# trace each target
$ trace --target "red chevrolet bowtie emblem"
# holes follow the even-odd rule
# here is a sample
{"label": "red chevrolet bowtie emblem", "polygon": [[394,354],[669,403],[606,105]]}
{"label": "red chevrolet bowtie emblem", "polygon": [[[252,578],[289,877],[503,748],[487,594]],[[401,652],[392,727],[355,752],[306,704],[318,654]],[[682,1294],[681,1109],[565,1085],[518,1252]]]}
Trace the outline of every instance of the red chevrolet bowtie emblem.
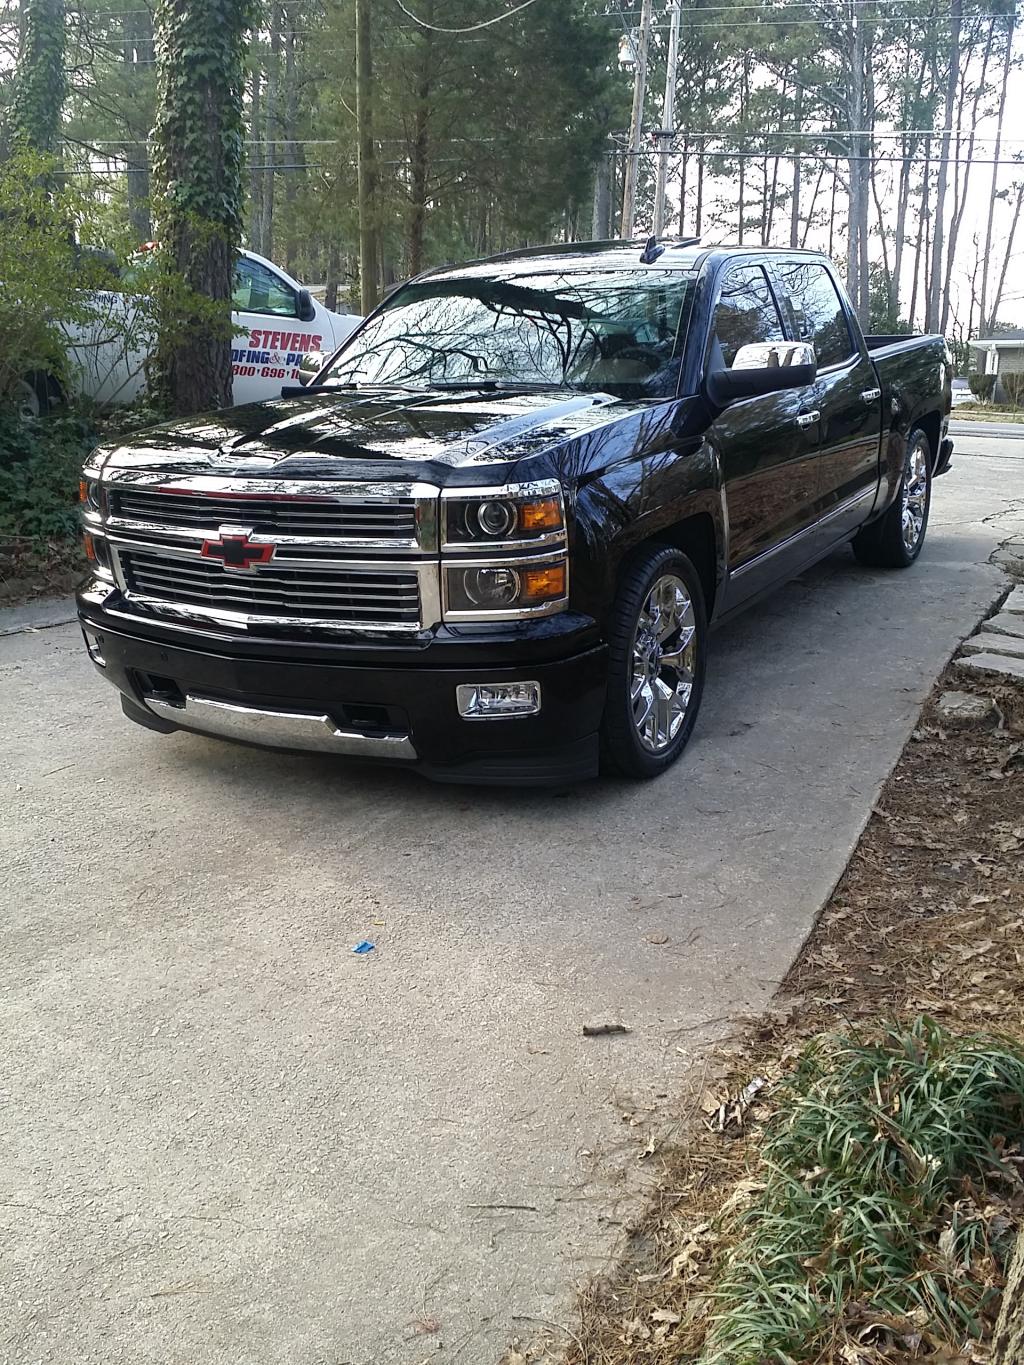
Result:
{"label": "red chevrolet bowtie emblem", "polygon": [[201,550],[201,557],[221,561],[225,569],[248,570],[256,565],[269,563],[275,552],[275,544],[252,541],[247,533],[222,534],[219,540],[204,540]]}

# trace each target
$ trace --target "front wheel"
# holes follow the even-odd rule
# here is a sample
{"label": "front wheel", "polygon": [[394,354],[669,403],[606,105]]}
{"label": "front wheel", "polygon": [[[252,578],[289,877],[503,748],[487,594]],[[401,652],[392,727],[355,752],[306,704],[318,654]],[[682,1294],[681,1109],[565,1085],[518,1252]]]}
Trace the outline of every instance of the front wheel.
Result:
{"label": "front wheel", "polygon": [[677,759],[690,738],[699,709],[705,677],[707,645],[706,611],[700,578],[690,559],[671,547],[652,547],[629,567],[620,586],[609,631],[608,691],[601,735],[604,766],[627,777],[650,778],[664,771]]}
{"label": "front wheel", "polygon": [[928,435],[918,427],[909,434],[905,463],[898,493],[892,505],[879,520],[862,529],[853,540],[854,551],[859,561],[867,566],[905,568],[914,563],[920,553],[925,537],[929,517],[932,480],[932,450]]}

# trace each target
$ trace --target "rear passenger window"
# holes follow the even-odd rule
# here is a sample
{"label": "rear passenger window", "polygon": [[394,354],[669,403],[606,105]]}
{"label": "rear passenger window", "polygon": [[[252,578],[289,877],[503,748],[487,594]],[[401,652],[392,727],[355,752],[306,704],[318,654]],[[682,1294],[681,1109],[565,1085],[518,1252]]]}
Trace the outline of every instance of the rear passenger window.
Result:
{"label": "rear passenger window", "polygon": [[856,350],[851,338],[844,308],[831,276],[825,267],[817,262],[789,262],[779,263],[778,271],[788,294],[797,337],[813,344],[819,369],[844,362],[855,354]]}
{"label": "rear passenger window", "polygon": [[709,369],[731,368],[739,350],[744,345],[761,342],[783,341],[785,336],[780,315],[764,271],[760,266],[745,265],[732,268],[725,277],[714,316]]}

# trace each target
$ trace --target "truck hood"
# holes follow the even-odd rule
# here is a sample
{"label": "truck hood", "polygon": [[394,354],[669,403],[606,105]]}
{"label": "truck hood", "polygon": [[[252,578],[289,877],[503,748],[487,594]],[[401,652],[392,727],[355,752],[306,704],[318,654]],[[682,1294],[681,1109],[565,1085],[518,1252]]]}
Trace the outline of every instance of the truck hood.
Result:
{"label": "truck hood", "polygon": [[511,393],[484,391],[414,394],[393,390],[319,392],[315,396],[284,399],[230,409],[204,417],[164,425],[133,435],[129,441],[104,448],[98,453],[105,473],[121,470],[183,474],[225,473],[233,476],[387,481],[480,482],[480,465],[508,465],[588,433],[650,405],[619,400],[605,394],[580,394],[575,392]]}

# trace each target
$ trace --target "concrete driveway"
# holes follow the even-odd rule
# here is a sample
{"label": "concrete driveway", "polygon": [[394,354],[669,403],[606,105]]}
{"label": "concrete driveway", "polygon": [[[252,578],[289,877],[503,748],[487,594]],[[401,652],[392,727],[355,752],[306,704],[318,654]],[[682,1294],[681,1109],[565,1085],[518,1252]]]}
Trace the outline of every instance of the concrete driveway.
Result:
{"label": "concrete driveway", "polygon": [[[571,1324],[571,1285],[603,1266],[630,1207],[645,1144],[671,1120],[673,1099],[699,1047],[729,1016],[761,1006],[785,972],[837,876],[939,670],[1003,588],[989,557],[999,542],[1024,532],[1024,444],[971,433],[962,437],[952,473],[937,484],[929,540],[920,563],[908,573],[867,573],[840,553],[717,636],[704,713],[687,759],[654,785],[595,784],[564,793],[509,793],[431,786],[413,777],[146,733],[122,720],[114,692],[93,675],[71,624],[0,638],[0,860],[6,894],[0,974],[0,1361],[91,1365],[331,1365],[434,1361],[486,1365],[545,1322]],[[624,1021],[627,1037],[584,1040],[582,1022]]]}

